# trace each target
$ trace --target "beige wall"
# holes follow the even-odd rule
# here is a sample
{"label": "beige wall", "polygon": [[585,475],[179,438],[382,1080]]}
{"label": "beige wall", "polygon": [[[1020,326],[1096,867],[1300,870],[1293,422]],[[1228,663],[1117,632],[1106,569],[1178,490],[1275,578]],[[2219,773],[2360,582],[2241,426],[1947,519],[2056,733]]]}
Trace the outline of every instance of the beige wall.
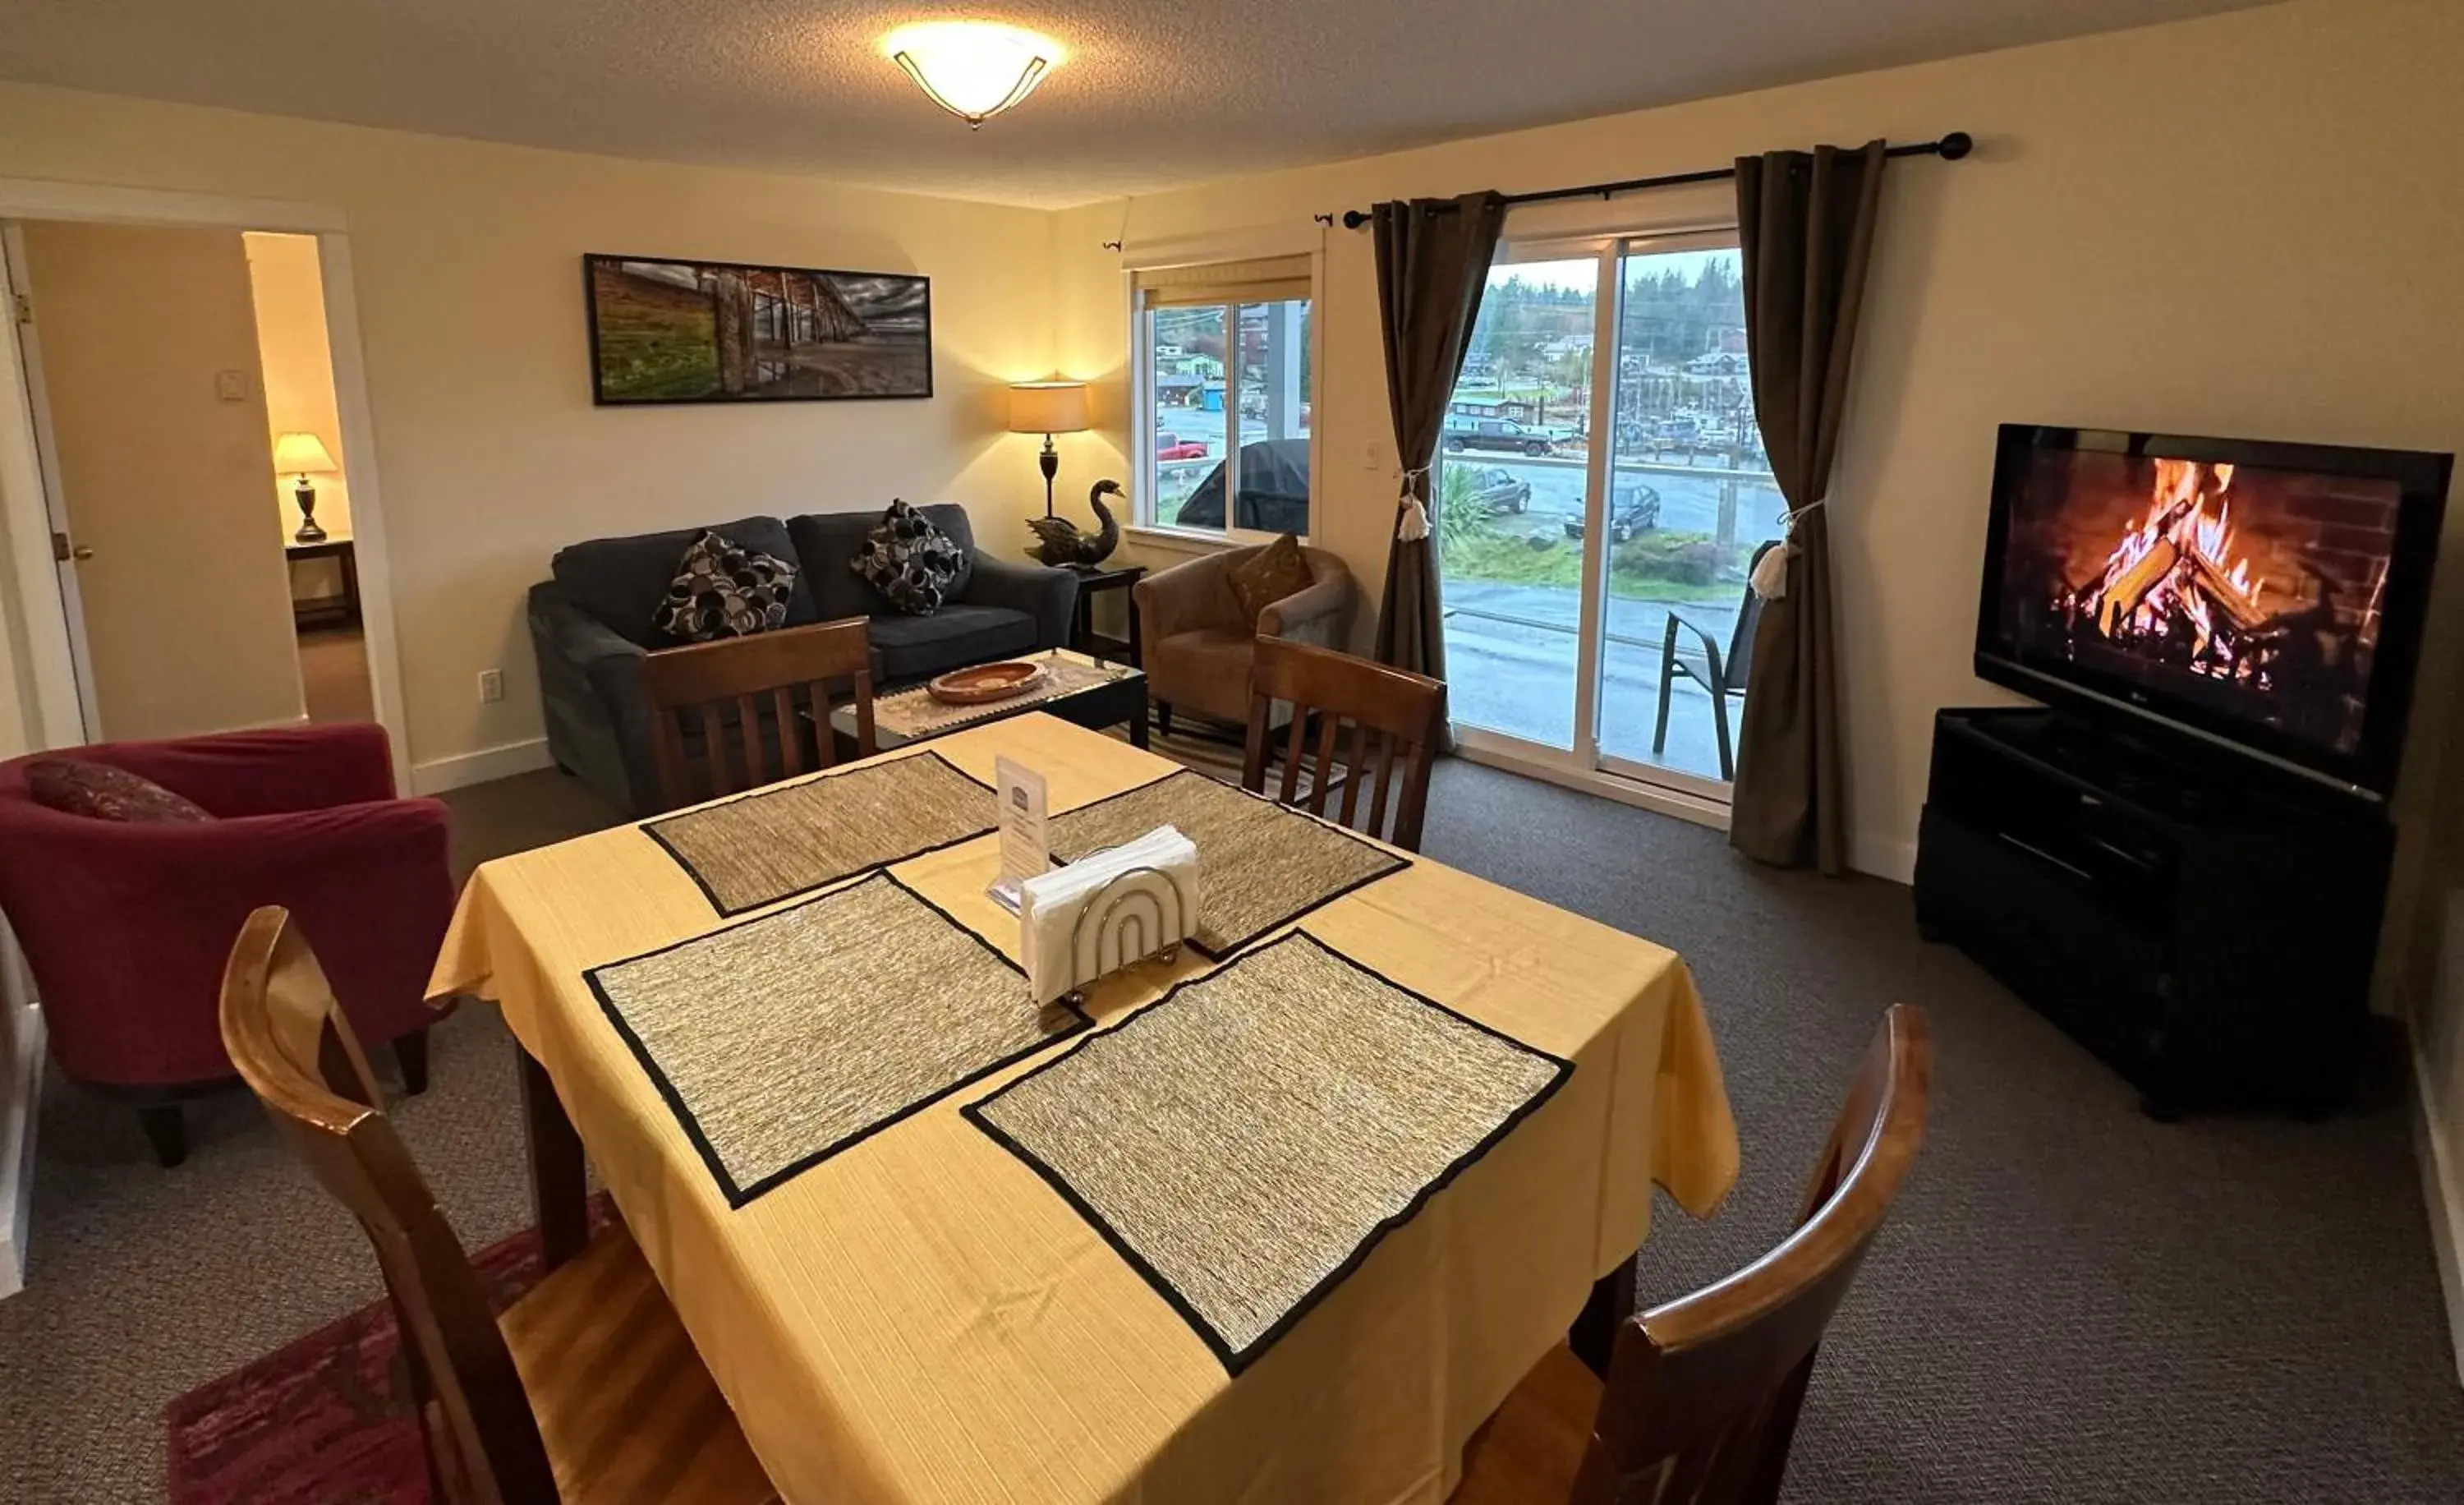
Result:
{"label": "beige wall", "polygon": [[[315,433],[341,468],[337,474],[314,476],[317,521],[335,539],[350,539],[347,458],[342,454],[317,241],[314,235],[250,232],[244,234],[264,382],[270,439],[294,431]],[[301,524],[295,476],[276,476],[275,504],[284,540],[291,538]]]}
{"label": "beige wall", "polygon": [[[1936,708],[1996,698],[1969,667],[1993,431],[2000,421],[2038,421],[2464,451],[2464,8],[2435,0],[2309,0],[2278,8],[1833,80],[1141,197],[1128,208],[1130,255],[1194,256],[1324,242],[1320,532],[1366,582],[1380,579],[1396,483],[1367,233],[1318,230],[1309,216],[1401,195],[1543,188],[1715,166],[1743,150],[1973,131],[1981,149],[1967,163],[1903,162],[1894,167],[1832,505],[1857,855],[1861,867],[1906,874]],[[1125,466],[1122,373],[1127,343],[1120,257],[1099,247],[1124,224],[1117,202],[1062,214],[1056,235],[1057,353],[1065,370],[1103,382],[1108,434],[1082,438],[1083,465]],[[2424,811],[2452,714],[2456,591],[2444,587],[2404,805]],[[1720,193],[1634,196],[1616,210],[1690,225],[1733,213]],[[1551,210],[1566,226],[1614,212],[1593,203]],[[2452,509],[2446,553],[2464,556],[2464,505]],[[2417,874],[2427,845],[2410,841],[2404,861]]]}
{"label": "beige wall", "polygon": [[[2006,699],[1973,676],[1969,659],[1994,426],[2035,421],[2464,452],[2464,7],[2450,0],[2301,0],[2279,7],[1683,105],[1138,198],[1128,211],[1130,252],[1185,260],[1314,243],[1310,215],[1399,196],[1544,188],[1697,168],[1768,147],[1974,132],[1981,150],[1966,163],[1905,162],[1894,166],[1832,504],[1856,861],[1869,871],[1906,875],[1937,707]],[[2382,1005],[2415,1015],[2431,1129],[2449,1179],[2464,1178],[2464,985],[2432,992],[2442,915],[2464,841],[2464,766],[2447,753],[2458,734],[2464,499],[2453,497],[2399,811],[2403,836],[2377,987]],[[1396,479],[1366,233],[1323,232],[1325,350],[1317,404],[1323,538],[1369,583],[1381,578]],[[1099,246],[1122,233],[1122,205],[1066,212],[1056,227],[1056,352],[1066,372],[1102,381],[1109,434],[1081,436],[1079,465],[1125,466],[1123,259]],[[1717,196],[1683,190],[1622,201],[1675,225],[1705,224],[1726,211]],[[1552,210],[1562,225],[1602,218],[1597,205]]]}
{"label": "beige wall", "polygon": [[275,518],[266,499],[273,478],[247,268],[239,234],[227,231],[28,222],[23,229],[60,483],[75,542],[95,552],[77,571],[102,732],[111,739],[166,737],[290,721],[301,715],[300,690]]}
{"label": "beige wall", "polygon": [[[346,212],[399,631],[411,758],[425,765],[539,738],[542,727],[521,599],[558,547],[583,538],[772,513],[882,507],[891,497],[965,501],[990,547],[1016,552],[1031,495],[1041,510],[1032,439],[1002,433],[1001,384],[1050,371],[1049,216],[1038,211],[873,191],[787,176],[627,162],[12,85],[0,86],[0,174],[276,199],[337,207]],[[925,274],[933,278],[936,390],[934,400],[599,409],[591,406],[579,256],[591,250]],[[476,675],[501,667],[505,699],[482,705]]]}
{"label": "beige wall", "polygon": [[[1700,166],[1761,147],[1975,131],[1976,159],[1895,167],[1834,505],[1857,856],[1875,871],[1906,871],[1935,708],[1991,697],[1967,662],[1992,426],[2022,419],[2464,449],[2463,162],[2452,147],[2464,129],[2464,9],[2435,0],[2300,0],[2281,7],[1453,144],[1046,214],[848,188],[812,180],[606,160],[0,85],[0,173],[326,202],[347,210],[393,551],[414,759],[428,763],[538,735],[519,592],[572,538],[762,511],[876,505],[891,493],[966,500],[994,547],[1015,547],[1037,493],[1029,438],[1001,435],[1000,383],[1054,369],[1096,380],[1099,432],[1062,438],[1067,494],[1100,473],[1126,478],[1122,259],[1098,245],[1126,232],[1133,253],[1166,259],[1325,248],[1318,399],[1323,537],[1373,590],[1381,574],[1395,484],[1366,235],[1313,226],[1309,216],[1400,194],[1533,188]],[[602,411],[589,408],[576,257],[592,249],[916,271],[934,276],[940,396],[932,402]],[[2451,712],[2456,613],[2442,600],[2404,808],[2427,811]],[[1694,224],[1726,211],[1719,194],[1623,200],[1615,212]],[[508,672],[504,704],[477,705],[473,675],[496,664]],[[2417,883],[2429,844],[2409,839],[2403,862]]]}

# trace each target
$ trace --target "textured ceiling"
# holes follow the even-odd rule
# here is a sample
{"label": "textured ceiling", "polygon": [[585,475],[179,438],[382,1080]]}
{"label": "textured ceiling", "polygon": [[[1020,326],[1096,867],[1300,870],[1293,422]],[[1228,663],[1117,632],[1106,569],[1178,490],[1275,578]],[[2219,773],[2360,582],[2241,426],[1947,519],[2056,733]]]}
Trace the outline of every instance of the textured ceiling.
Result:
{"label": "textured ceiling", "polygon": [[891,25],[953,11],[823,0],[0,0],[0,78],[624,156],[810,171],[854,182],[1019,203],[1053,205],[2237,8],[2263,0],[1023,0],[970,11],[1046,31],[1074,54],[1027,102],[976,133],[933,107],[874,48]]}

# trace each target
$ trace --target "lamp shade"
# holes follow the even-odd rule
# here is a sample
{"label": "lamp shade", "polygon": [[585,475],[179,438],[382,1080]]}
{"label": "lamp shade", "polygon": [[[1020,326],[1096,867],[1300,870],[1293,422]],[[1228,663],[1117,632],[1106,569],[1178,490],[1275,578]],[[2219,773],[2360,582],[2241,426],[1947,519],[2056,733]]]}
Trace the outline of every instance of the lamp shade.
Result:
{"label": "lamp shade", "polygon": [[319,438],[311,432],[283,432],[276,438],[274,454],[275,470],[283,475],[334,473],[340,469]]}
{"label": "lamp shade", "polygon": [[1064,50],[1049,38],[1016,27],[978,20],[940,20],[903,26],[884,39],[883,50],[937,104],[975,126],[1023,100],[1065,55]]}
{"label": "lamp shade", "polygon": [[1010,388],[1010,431],[1016,432],[1051,433],[1082,432],[1089,427],[1086,385],[1078,382],[1053,381],[1015,384]]}

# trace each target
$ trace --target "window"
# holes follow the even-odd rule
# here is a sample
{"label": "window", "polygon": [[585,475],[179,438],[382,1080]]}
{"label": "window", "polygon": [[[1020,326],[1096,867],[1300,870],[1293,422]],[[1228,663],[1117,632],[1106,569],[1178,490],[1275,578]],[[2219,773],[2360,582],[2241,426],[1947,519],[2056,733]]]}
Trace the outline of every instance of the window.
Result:
{"label": "window", "polygon": [[1778,536],[1783,510],[1755,425],[1745,348],[1740,258],[1732,234],[1507,246],[1499,251],[1443,431],[1436,509],[1451,703],[1456,722],[1539,760],[1673,786],[1704,798],[1726,799],[1742,693],[1738,669],[1752,625],[1744,581],[1757,550]]}
{"label": "window", "polygon": [[1138,449],[1137,520],[1144,525],[1216,533],[1310,533],[1312,303],[1309,257],[1295,257],[1138,272],[1133,278],[1137,395],[1132,440]]}

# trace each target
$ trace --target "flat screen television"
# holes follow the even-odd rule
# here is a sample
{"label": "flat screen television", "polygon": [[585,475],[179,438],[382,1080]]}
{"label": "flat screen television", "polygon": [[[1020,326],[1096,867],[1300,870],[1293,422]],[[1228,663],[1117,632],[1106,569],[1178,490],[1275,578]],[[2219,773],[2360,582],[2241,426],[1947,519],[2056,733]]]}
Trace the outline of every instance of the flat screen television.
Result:
{"label": "flat screen television", "polygon": [[1980,676],[2061,707],[2131,713],[2237,745],[2330,783],[2384,797],[2395,784],[2453,457],[2430,454],[2005,424],[1999,432],[1975,655]]}

